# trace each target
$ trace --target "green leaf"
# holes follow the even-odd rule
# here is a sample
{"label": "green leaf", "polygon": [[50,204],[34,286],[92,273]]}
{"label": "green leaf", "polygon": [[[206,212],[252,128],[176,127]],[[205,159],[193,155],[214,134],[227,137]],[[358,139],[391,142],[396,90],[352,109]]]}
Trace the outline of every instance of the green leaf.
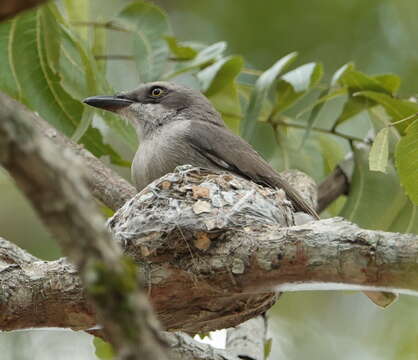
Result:
{"label": "green leaf", "polygon": [[324,166],[324,173],[328,174],[335,169],[335,168],[344,158],[344,150],[343,146],[332,137],[327,134],[318,134],[317,136],[323,158]]}
{"label": "green leaf", "polygon": [[23,96],[22,89],[18,76],[16,65],[14,60],[18,52],[16,48],[16,38],[20,36],[16,31],[18,23],[18,17],[11,20],[0,24],[0,86],[1,90],[20,101],[22,101]]}
{"label": "green leaf", "polygon": [[406,134],[397,145],[395,154],[396,160],[396,164],[400,177],[401,183],[409,197],[416,206],[418,203],[418,121],[415,121],[405,129]]}
{"label": "green leaf", "polygon": [[86,107],[83,112],[83,114],[80,121],[71,137],[72,141],[78,142],[83,136],[91,125],[93,119],[94,111],[92,108],[88,108]]}
{"label": "green leaf", "polygon": [[225,50],[227,46],[225,42],[218,42],[202,49],[198,53],[192,60],[179,62],[176,65],[173,71],[165,76],[165,79],[169,79],[179,75],[185,72],[191,71],[197,69],[203,68],[211,64],[220,59]]}
{"label": "green leaf", "polygon": [[118,19],[123,21],[127,25],[130,30],[134,31],[133,42],[134,53],[138,72],[141,82],[149,82],[159,80],[167,64],[169,52],[167,44],[164,37],[170,34],[170,28],[167,16],[159,7],[148,2],[142,1],[135,1],[124,8],[118,15]]}
{"label": "green leaf", "polygon": [[[320,112],[325,104],[325,101],[317,101],[316,105],[313,108],[309,116],[307,123],[307,127],[301,143],[301,148],[305,143],[307,139],[308,139],[316,120]],[[329,90],[330,89],[324,89],[319,95],[319,99],[326,97]]]}
{"label": "green leaf", "polygon": [[[92,52],[94,56],[106,54],[107,48],[107,35],[106,28],[97,26],[98,27],[94,27],[93,32],[92,48]],[[97,60],[97,68],[101,75],[105,77],[106,71],[107,61],[101,60]],[[99,16],[98,21],[100,22],[102,20]]]}
{"label": "green leaf", "polygon": [[179,42],[174,36],[166,36],[164,37],[169,47],[171,52],[176,58],[176,60],[190,60],[194,58],[195,58],[198,53],[198,51],[191,46],[188,46]]}
{"label": "green leaf", "polygon": [[355,166],[349,195],[340,215],[349,220],[364,228],[371,229],[388,230],[390,226],[396,218],[407,202],[407,198],[404,193],[399,183],[399,179],[392,163],[388,164],[386,174],[369,170],[369,149],[363,145],[354,148],[354,152]]}
{"label": "green leaf", "polygon": [[[94,59],[92,54],[81,41],[77,41],[71,33],[64,28],[63,33],[62,44],[63,56],[61,56],[59,73],[62,85],[74,98],[79,99],[98,94],[113,94],[114,91],[107,82],[105,75],[100,69],[98,64]],[[115,115],[107,111],[93,110],[100,115],[113,132],[121,137],[123,141],[127,143],[132,151],[136,151],[138,144],[136,134],[132,126]],[[79,125],[78,135],[87,127],[83,123]],[[90,108],[84,105],[85,110]]]}
{"label": "green leaf", "polygon": [[317,100],[308,106],[300,112],[297,114],[296,118],[299,118],[307,112],[312,111],[316,107],[320,106],[320,108],[322,108],[324,103],[336,98],[347,94],[347,89],[345,88],[340,88],[333,90],[330,88],[328,89],[324,89],[320,94]]}
{"label": "green leaf", "polygon": [[318,84],[323,75],[323,68],[322,64],[316,63],[308,63],[297,68],[287,73],[281,77],[277,84],[277,103],[274,110],[275,113],[282,112],[296,102],[310,90]]}
{"label": "green leaf", "polygon": [[342,86],[347,87],[351,93],[362,91],[373,91],[378,92],[385,93],[390,95],[391,93],[387,88],[387,84],[386,80],[383,85],[379,80],[379,78],[369,76],[359,71],[355,70],[353,65],[349,65],[338,79],[338,83]]}
{"label": "green leaf", "polygon": [[337,87],[342,76],[344,76],[345,73],[354,69],[354,64],[350,62],[344,65],[336,71],[332,77],[331,82],[331,87]]}
{"label": "green leaf", "polygon": [[401,210],[396,218],[387,231],[396,232],[407,233],[411,233],[418,234],[418,206],[413,204],[411,201],[407,201],[407,202],[403,209]]}
{"label": "green leaf", "polygon": [[230,83],[226,85],[223,89],[208,97],[214,106],[221,114],[225,122],[229,128],[233,131],[238,134],[240,122],[242,117],[241,105],[237,87],[235,83],[231,81]]}
{"label": "green leaf", "polygon": [[267,360],[271,353],[272,345],[272,338],[270,338],[266,340],[264,344],[264,360]]}
{"label": "green leaf", "polygon": [[[388,113],[392,118],[392,123],[406,118],[418,113],[418,104],[407,100],[397,99],[390,96],[386,94],[378,93],[370,91],[363,91],[355,94],[355,96],[361,97],[365,97],[369,99],[373,100],[383,106]],[[414,120],[411,117],[410,121],[401,122],[395,125],[402,133],[408,125]]]}
{"label": "green leaf", "polygon": [[370,151],[369,156],[369,167],[371,171],[379,171],[385,173],[388,162],[389,150],[389,143],[388,139],[389,133],[389,128],[385,127],[377,133]]}
{"label": "green leaf", "polygon": [[[318,139],[320,148],[320,153],[323,159],[323,168],[324,176],[326,176],[332,172],[344,159],[346,151],[345,146],[342,145],[342,141],[335,137],[330,136],[327,134],[320,134],[320,133],[315,136]],[[330,204],[320,216],[330,217],[337,216],[341,210],[345,201],[345,196],[340,196],[338,199]]]}
{"label": "green leaf", "polygon": [[[60,57],[59,68],[56,75],[59,76],[62,87],[77,101],[89,96],[99,94],[112,94],[114,91],[107,82],[103,70],[103,65],[95,61],[93,53],[89,51],[86,45],[82,40],[78,39],[69,31],[69,27],[65,20],[55,10],[53,18],[60,22],[61,48],[62,55]],[[94,110],[94,112],[99,113],[105,122],[116,135],[122,137],[123,141],[127,143],[132,151],[136,150],[138,145],[136,135],[132,126],[109,112]],[[73,140],[78,140],[83,134],[91,123],[92,118],[92,108],[83,105],[84,112],[81,117],[81,121],[72,136]],[[125,163],[121,158],[117,159],[112,155],[112,162]],[[105,46],[104,43],[99,46]]]}
{"label": "green leaf", "polygon": [[[80,0],[64,0],[63,2],[69,21],[88,21],[90,17],[89,15],[90,5],[90,1]],[[89,35],[89,28],[86,26],[77,26],[76,30],[82,39],[87,40]]]}
{"label": "green leaf", "polygon": [[248,107],[245,114],[241,127],[242,135],[247,141],[251,142],[252,134],[255,127],[255,123],[258,119],[262,109],[263,104],[266,100],[274,83],[279,75],[291,62],[295,60],[297,53],[292,53],[279,60],[270,68],[261,75],[257,80],[251,95]]}
{"label": "green leaf", "polygon": [[371,121],[373,127],[376,134],[381,130],[386,127],[389,129],[388,144],[389,152],[389,156],[393,156],[395,152],[395,148],[401,138],[401,136],[395,126],[390,126],[392,120],[383,107],[379,105],[374,107],[369,110],[369,117]]}
{"label": "green leaf", "polygon": [[347,88],[350,95],[334,125],[334,128],[344,122],[357,115],[363,111],[368,109],[376,104],[372,99],[352,96],[359,92],[368,91],[390,95],[394,93],[398,88],[400,84],[400,79],[392,74],[387,74],[375,76],[369,76],[355,69],[353,64],[348,64],[340,74],[339,78],[335,81],[343,87]]}
{"label": "green leaf", "polygon": [[243,59],[238,56],[230,56],[220,60],[200,71],[197,75],[199,82],[200,80],[202,90],[222,116],[225,122],[233,131],[238,132],[241,118],[242,117],[241,106],[238,90],[235,80],[242,68],[243,64]]}
{"label": "green leaf", "polygon": [[401,84],[401,80],[399,76],[392,74],[384,74],[375,76],[374,77],[389,93],[394,94],[398,91]]}
{"label": "green leaf", "polygon": [[109,156],[110,159],[113,164],[125,167],[130,167],[131,163],[127,161],[122,159],[120,156],[110,145],[103,142],[103,138],[101,132],[97,129],[90,126],[83,136],[80,141],[83,145],[84,143],[88,149],[91,153],[97,157],[100,157],[105,155]]}
{"label": "green leaf", "polygon": [[209,97],[213,95],[221,90],[228,84],[235,79],[240,72],[243,65],[243,61],[242,57],[238,56],[230,56],[225,58],[224,58],[207,67],[198,73],[197,77],[201,85],[201,90]]}
{"label": "green leaf", "polygon": [[301,141],[305,133],[304,129],[285,128],[284,126],[279,126],[276,134],[276,144],[275,155],[271,160],[271,164],[276,170],[295,169],[300,170],[308,174],[318,182],[324,179],[325,175],[324,168],[324,160],[321,151],[321,147],[317,137],[311,136],[306,142],[303,148],[300,148]]}
{"label": "green leaf", "polygon": [[[51,40],[50,36],[45,32],[45,28],[48,24],[55,29],[60,29],[60,25],[54,24],[54,21],[59,21],[59,17],[54,16],[55,6],[52,2],[48,6],[24,13],[8,22],[0,23],[0,32],[2,36],[0,42],[1,49],[0,53],[7,52],[7,56],[0,65],[0,74],[12,69],[14,83],[11,82],[9,77],[0,77],[0,89],[15,97],[33,110],[55,127],[68,136],[72,136],[81,123],[84,129],[85,127],[81,122],[84,111],[83,104],[72,96],[62,84],[62,74],[55,71],[53,67],[57,67],[56,54],[47,50],[48,46],[56,46],[57,42]],[[113,160],[120,162],[123,161],[112,148],[104,143],[100,133],[95,129],[90,128],[83,136],[83,142],[87,149],[91,151],[97,156],[110,155]],[[61,37],[60,43],[63,50],[63,32],[59,31],[55,36]],[[59,56],[60,65],[64,56]]]}
{"label": "green leaf", "polygon": [[102,340],[102,339],[98,337],[94,337],[93,342],[93,343],[95,347],[95,354],[99,359],[104,360],[111,360],[115,358],[116,354],[111,344]]}
{"label": "green leaf", "polygon": [[366,99],[368,98],[354,97],[350,96],[345,103],[341,113],[334,124],[334,128],[344,122],[375,105],[376,103],[372,100]]}
{"label": "green leaf", "polygon": [[44,14],[41,18],[43,35],[45,43],[48,64],[55,73],[59,72],[59,64],[61,52],[60,47],[62,43],[62,38],[59,34],[61,33],[61,29],[59,23],[56,19],[61,18],[61,16],[55,6],[51,4],[43,7],[43,14]]}

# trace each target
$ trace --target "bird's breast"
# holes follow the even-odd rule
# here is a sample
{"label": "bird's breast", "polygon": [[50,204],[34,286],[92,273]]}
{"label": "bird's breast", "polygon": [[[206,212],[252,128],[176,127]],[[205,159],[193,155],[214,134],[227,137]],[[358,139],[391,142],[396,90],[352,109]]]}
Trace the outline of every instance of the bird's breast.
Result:
{"label": "bird's breast", "polygon": [[131,170],[133,182],[139,191],[153,181],[172,171],[179,165],[189,164],[194,165],[193,154],[190,153],[191,149],[190,145],[185,140],[185,136],[190,126],[186,120],[181,122],[164,125],[161,129],[141,143],[133,161]]}

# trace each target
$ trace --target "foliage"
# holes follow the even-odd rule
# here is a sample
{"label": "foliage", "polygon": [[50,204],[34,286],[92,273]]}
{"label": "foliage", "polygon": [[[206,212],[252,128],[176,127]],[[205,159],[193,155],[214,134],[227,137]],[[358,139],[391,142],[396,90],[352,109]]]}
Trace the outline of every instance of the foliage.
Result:
{"label": "foliage", "polygon": [[98,358],[102,360],[111,360],[115,358],[115,352],[111,344],[105,341],[98,337],[94,337],[93,342],[93,343],[95,347],[95,353]]}
{"label": "foliage", "polygon": [[[232,130],[238,132],[249,141],[279,170],[291,167],[306,171],[318,181],[322,180],[348,153],[352,154],[354,172],[352,185],[344,205],[328,208],[328,215],[341,214],[365,227],[400,231],[418,232],[418,218],[416,205],[418,201],[417,124],[418,105],[414,99],[401,99],[396,95],[400,85],[400,78],[394,74],[369,75],[362,73],[351,63],[345,65],[333,75],[330,83],[323,80],[324,70],[322,64],[311,62],[288,69],[296,60],[298,54],[292,53],[280,59],[266,71],[249,69],[241,56],[228,54],[226,42],[219,42],[208,46],[200,43],[183,43],[173,36],[168,16],[156,5],[143,1],[132,1],[113,17],[99,22],[90,20],[92,16],[87,6],[81,6],[79,1],[65,1],[62,10],[52,3],[0,24],[0,89],[38,113],[62,132],[83,144],[97,156],[108,156],[113,163],[126,166],[137,144],[135,134],[131,127],[110,113],[90,110],[79,101],[90,95],[113,92],[108,76],[105,56],[109,33],[118,32],[126,41],[131,52],[126,61],[134,61],[139,81],[172,80],[195,84],[207,95]],[[317,126],[322,110],[335,102],[335,98],[343,102],[340,113],[335,116],[332,124]],[[369,131],[368,136],[356,137],[343,129],[359,120]],[[119,146],[106,144],[105,137],[110,132],[130,147],[128,156]],[[369,134],[378,134],[370,145]]]}

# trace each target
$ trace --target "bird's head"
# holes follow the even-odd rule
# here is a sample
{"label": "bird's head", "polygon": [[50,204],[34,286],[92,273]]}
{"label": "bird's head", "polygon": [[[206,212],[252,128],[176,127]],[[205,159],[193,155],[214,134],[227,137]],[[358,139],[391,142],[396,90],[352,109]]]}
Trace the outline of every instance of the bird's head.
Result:
{"label": "bird's head", "polygon": [[224,126],[222,118],[203,94],[190,88],[176,84],[167,82],[155,82],[142,85],[134,90],[117,94],[113,96],[95,96],[84,99],[84,103],[95,107],[114,112],[126,118],[136,128],[140,141],[149,136],[156,130],[174,121],[193,120],[208,121],[218,125]]}

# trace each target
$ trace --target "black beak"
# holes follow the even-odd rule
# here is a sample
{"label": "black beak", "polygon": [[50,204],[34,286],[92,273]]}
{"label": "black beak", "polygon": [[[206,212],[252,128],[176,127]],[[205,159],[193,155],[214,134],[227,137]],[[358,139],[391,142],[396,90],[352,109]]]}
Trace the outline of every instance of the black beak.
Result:
{"label": "black beak", "polygon": [[116,96],[92,96],[94,97],[89,97],[83,100],[84,103],[91,106],[103,109],[109,111],[115,112],[120,109],[131,105],[134,101],[124,98]]}

